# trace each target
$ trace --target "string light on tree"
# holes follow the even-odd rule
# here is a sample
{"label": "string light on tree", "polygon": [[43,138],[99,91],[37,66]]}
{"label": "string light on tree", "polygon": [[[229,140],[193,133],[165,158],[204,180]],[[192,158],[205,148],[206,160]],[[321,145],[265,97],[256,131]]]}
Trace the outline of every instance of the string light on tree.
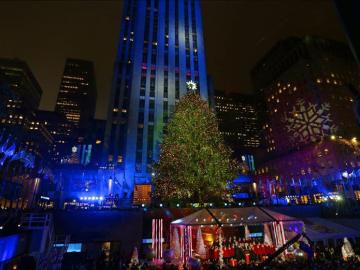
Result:
{"label": "string light on tree", "polygon": [[[239,163],[231,157],[231,150],[224,144],[223,139],[219,131],[216,117],[206,101],[202,100],[200,96],[192,91],[190,91],[182,97],[177,105],[171,120],[167,126],[167,133],[164,137],[161,145],[159,161],[154,166],[155,175],[153,179],[155,190],[155,197],[161,200],[170,201],[175,200],[190,201],[200,203],[208,202],[214,199],[224,198],[229,195],[228,187],[231,182],[238,174],[239,170]],[[197,204],[192,204],[193,207],[197,207]]]}

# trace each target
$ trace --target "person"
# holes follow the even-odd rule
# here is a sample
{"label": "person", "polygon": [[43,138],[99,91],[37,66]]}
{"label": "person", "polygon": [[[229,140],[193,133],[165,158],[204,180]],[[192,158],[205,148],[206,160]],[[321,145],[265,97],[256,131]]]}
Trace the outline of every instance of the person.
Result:
{"label": "person", "polygon": [[242,257],[242,253],[243,247],[242,246],[243,244],[239,242],[237,242],[237,244],[235,246],[235,258],[238,260],[242,259],[243,255]]}
{"label": "person", "polygon": [[350,241],[345,237],[344,236],[344,240],[343,247],[342,245],[341,251],[344,261],[348,261],[349,259],[350,258],[355,256],[355,254],[351,245]]}
{"label": "person", "polygon": [[228,239],[227,244],[228,245],[232,244],[232,239],[231,235]]}
{"label": "person", "polygon": [[214,252],[214,260],[218,261],[217,260],[219,259],[219,255],[220,251],[218,246],[216,246]]}

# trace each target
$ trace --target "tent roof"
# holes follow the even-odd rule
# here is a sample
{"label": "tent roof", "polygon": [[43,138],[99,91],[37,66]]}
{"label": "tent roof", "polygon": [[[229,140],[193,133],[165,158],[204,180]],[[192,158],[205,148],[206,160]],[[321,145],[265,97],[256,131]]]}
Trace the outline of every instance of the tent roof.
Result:
{"label": "tent roof", "polygon": [[[348,220],[344,219],[334,220],[319,218],[312,217],[314,218],[305,218],[306,233],[311,240],[315,241],[331,239],[341,239],[345,237],[360,237],[360,230],[352,228],[347,225]],[[351,222],[355,224],[360,223],[359,219],[352,219]]]}
{"label": "tent roof", "polygon": [[[248,207],[244,208],[218,208],[202,209],[194,213],[172,222],[173,225],[217,225],[216,221],[214,217],[219,220],[219,222],[225,226],[227,225],[234,226],[239,226],[247,224],[252,225],[260,224],[277,221],[299,221],[298,219],[261,207]],[[207,211],[209,210],[212,214],[212,215]]]}

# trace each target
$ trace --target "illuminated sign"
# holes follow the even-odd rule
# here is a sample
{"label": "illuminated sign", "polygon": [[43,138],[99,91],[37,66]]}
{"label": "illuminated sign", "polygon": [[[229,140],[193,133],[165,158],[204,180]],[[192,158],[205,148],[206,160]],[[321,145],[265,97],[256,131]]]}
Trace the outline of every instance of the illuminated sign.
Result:
{"label": "illuminated sign", "polygon": [[261,232],[257,232],[255,233],[250,233],[249,236],[250,238],[263,237],[263,233]]}

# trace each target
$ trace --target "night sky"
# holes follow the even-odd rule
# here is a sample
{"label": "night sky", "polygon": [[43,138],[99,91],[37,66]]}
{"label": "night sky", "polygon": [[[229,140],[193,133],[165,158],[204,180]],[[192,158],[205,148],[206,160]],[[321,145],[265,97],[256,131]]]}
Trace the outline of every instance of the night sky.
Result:
{"label": "night sky", "polygon": [[[111,87],[112,69],[116,51],[122,11],[122,1],[117,1],[0,1],[1,14],[0,19],[0,57],[15,57],[25,60],[31,68],[43,89],[41,109],[53,110],[66,57],[85,59],[94,61],[98,89],[97,118],[105,118],[107,102]],[[202,0],[206,52],[208,73],[213,76],[216,89],[234,92],[249,93],[252,89],[249,72],[259,59],[280,39],[293,35],[297,36],[314,35],[346,41],[331,0],[241,0],[235,1],[217,0]]]}

